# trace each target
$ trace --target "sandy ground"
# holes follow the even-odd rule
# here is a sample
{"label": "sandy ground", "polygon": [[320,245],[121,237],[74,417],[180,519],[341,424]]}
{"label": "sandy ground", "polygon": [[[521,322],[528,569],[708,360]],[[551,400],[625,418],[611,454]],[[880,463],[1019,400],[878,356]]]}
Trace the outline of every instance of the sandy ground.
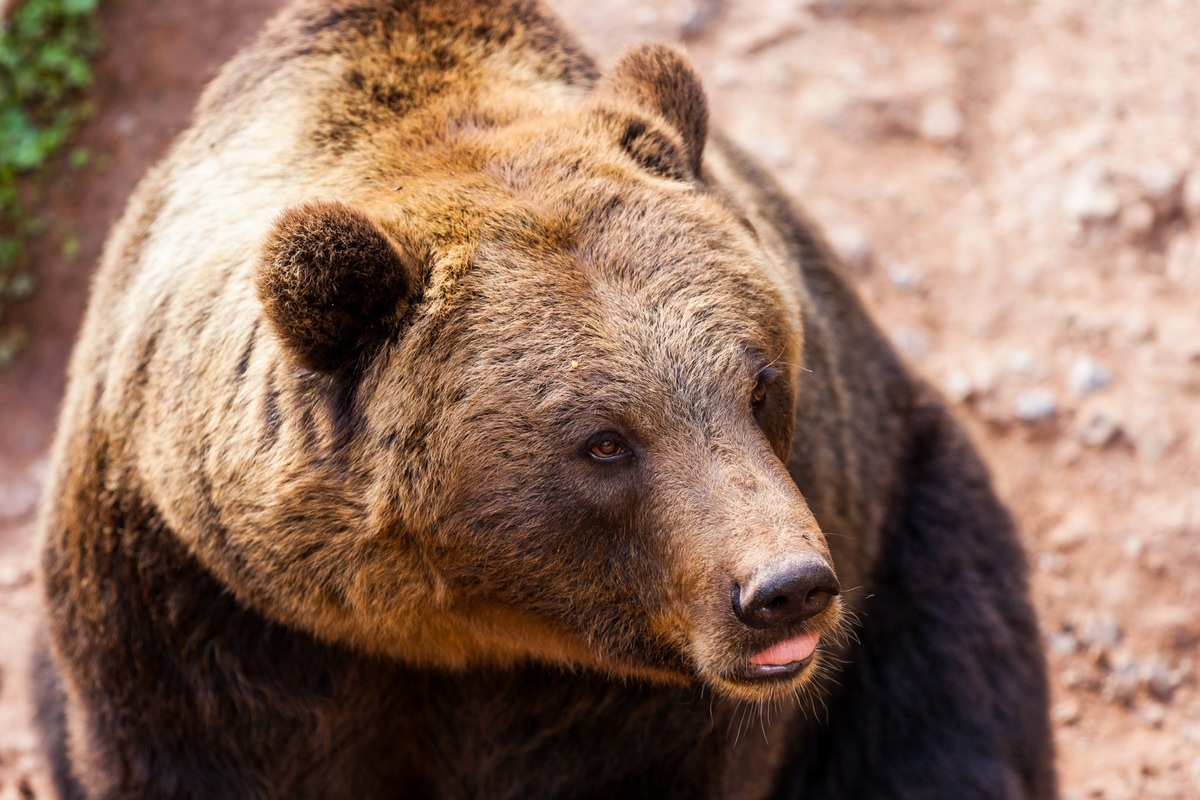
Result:
{"label": "sandy ground", "polygon": [[[828,230],[872,310],[915,367],[954,400],[992,466],[998,486],[1023,526],[1053,677],[1054,713],[1064,798],[1200,798],[1200,435],[1192,430],[1200,419],[1200,87],[1200,3],[1195,0],[948,0],[765,0],[737,3],[714,0],[557,0],[565,20],[603,57],[646,38],[683,42],[706,78],[717,124],[755,152]],[[101,111],[82,134],[85,145],[110,157],[105,171],[56,177],[46,202],[56,230],[79,234],[83,252],[72,262],[47,244],[37,261],[41,291],[18,312],[33,333],[31,349],[0,381],[0,800],[49,796],[31,725],[26,658],[35,605],[33,519],[69,347],[82,310],[91,263],[138,177],[185,125],[198,90],[279,4],[276,0],[123,0],[102,5],[109,50],[100,62],[94,97]]]}

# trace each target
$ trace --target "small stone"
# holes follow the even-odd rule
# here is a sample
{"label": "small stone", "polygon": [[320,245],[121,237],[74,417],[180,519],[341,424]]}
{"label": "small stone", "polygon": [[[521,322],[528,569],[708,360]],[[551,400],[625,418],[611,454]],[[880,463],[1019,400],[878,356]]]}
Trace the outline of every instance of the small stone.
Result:
{"label": "small stone", "polygon": [[1116,669],[1108,675],[1104,683],[1103,694],[1105,698],[1112,702],[1127,706],[1132,704],[1140,684],[1137,665],[1131,662]]}
{"label": "small stone", "polygon": [[1046,635],[1046,641],[1047,647],[1051,652],[1063,655],[1072,655],[1079,651],[1079,642],[1075,635],[1069,631],[1059,631]]}
{"label": "small stone", "polygon": [[1122,638],[1122,631],[1115,621],[1108,617],[1099,615],[1088,615],[1077,628],[1076,634],[1081,644],[1092,650],[1110,650],[1118,645]]}
{"label": "small stone", "polygon": [[692,4],[680,26],[680,36],[686,40],[698,38],[706,33],[715,19],[720,8],[717,2],[698,2]]}
{"label": "small stone", "polygon": [[1088,677],[1078,668],[1071,667],[1063,670],[1060,674],[1060,680],[1063,686],[1068,689],[1077,690],[1086,687],[1089,683]]}
{"label": "small stone", "polygon": [[639,5],[635,9],[632,16],[633,20],[636,25],[648,27],[657,25],[660,19],[659,11],[643,5]]}
{"label": "small stone", "polygon": [[1050,574],[1062,574],[1065,569],[1065,563],[1062,557],[1054,553],[1043,553],[1038,556],[1038,566],[1041,571]]}
{"label": "small stone", "polygon": [[910,328],[900,328],[895,331],[894,338],[900,348],[915,359],[928,354],[929,344],[927,336],[920,332]]}
{"label": "small stone", "polygon": [[1156,218],[1155,209],[1148,202],[1138,201],[1124,208],[1120,213],[1119,223],[1133,241],[1146,238],[1152,232]]}
{"label": "small stone", "polygon": [[919,286],[920,281],[918,273],[909,266],[899,263],[893,263],[889,268],[888,273],[890,279],[894,285],[903,290],[909,291],[914,290]]}
{"label": "small stone", "polygon": [[848,226],[840,226],[832,229],[829,234],[830,243],[834,251],[847,266],[859,272],[864,272],[868,270],[873,260],[873,255],[867,237],[860,229]]}
{"label": "small stone", "polygon": [[1055,704],[1052,710],[1052,718],[1055,724],[1067,726],[1073,725],[1079,721],[1081,714],[1081,708],[1079,702],[1070,697]]}
{"label": "small stone", "polygon": [[721,62],[714,67],[712,73],[712,80],[714,85],[721,88],[729,88],[736,85],[739,82],[740,76],[738,68],[735,64],[728,62]]}
{"label": "small stone", "polygon": [[934,24],[934,35],[937,41],[941,44],[948,47],[956,46],[961,41],[958,29],[953,20],[946,17],[942,17]]}
{"label": "small stone", "polygon": [[1106,410],[1097,408],[1090,411],[1084,422],[1077,430],[1077,435],[1080,441],[1086,445],[1098,448],[1106,446],[1116,438],[1120,431],[1119,425]]}
{"label": "small stone", "polygon": [[1108,173],[1103,167],[1093,163],[1087,165],[1077,174],[1064,199],[1064,211],[1079,223],[1088,223],[1108,221],[1114,218],[1120,209],[1120,201],[1116,194],[1108,185]]}
{"label": "small stone", "polygon": [[948,398],[955,403],[963,403],[972,398],[976,392],[975,386],[969,374],[964,370],[957,368],[951,368],[944,375],[943,388]]}
{"label": "small stone", "polygon": [[1139,178],[1143,191],[1143,195],[1161,208],[1165,204],[1169,205],[1173,204],[1184,179],[1183,174],[1173,166],[1164,163],[1154,165],[1142,171]]}
{"label": "small stone", "polygon": [[1054,528],[1047,537],[1047,541],[1051,548],[1060,552],[1068,552],[1075,549],[1087,540],[1097,527],[1094,519],[1080,512],[1071,514]]}
{"label": "small stone", "polygon": [[1125,555],[1130,558],[1135,560],[1141,557],[1146,548],[1145,542],[1137,538],[1130,538],[1124,544],[1122,550]]}
{"label": "small stone", "polygon": [[1139,458],[1149,463],[1159,463],[1175,446],[1179,440],[1179,434],[1167,420],[1163,420],[1138,432],[1134,442]]}
{"label": "small stone", "polygon": [[1072,366],[1069,379],[1069,383],[1073,392],[1078,396],[1085,396],[1107,387],[1112,381],[1112,375],[1110,370],[1102,364],[1088,357],[1084,357],[1076,360]]}
{"label": "small stone", "polygon": [[1177,676],[1162,662],[1156,662],[1146,667],[1145,683],[1150,696],[1162,703],[1170,703],[1178,684]]}
{"label": "small stone", "polygon": [[1057,400],[1052,392],[1042,389],[1033,389],[1022,392],[1016,399],[1015,410],[1015,416],[1023,422],[1032,423],[1042,422],[1051,419],[1057,412]]}
{"label": "small stone", "polygon": [[1027,351],[1020,350],[1010,353],[1006,359],[1006,366],[1012,373],[1023,375],[1033,375],[1037,370],[1037,363],[1032,354]]}
{"label": "small stone", "polygon": [[32,583],[33,579],[33,574],[30,570],[21,568],[15,565],[8,564],[0,567],[0,590],[8,590],[17,589]]}
{"label": "small stone", "polygon": [[1054,454],[1055,463],[1060,466],[1068,467],[1077,464],[1083,456],[1083,451],[1081,446],[1076,441],[1069,440],[1063,440],[1055,447]]}
{"label": "small stone", "polygon": [[918,125],[918,130],[921,137],[934,144],[943,145],[951,144],[960,138],[964,129],[964,119],[956,103],[948,97],[936,97],[925,104],[921,110]]}
{"label": "small stone", "polygon": [[0,484],[0,520],[16,521],[32,513],[36,507],[39,494],[39,488],[37,484],[29,480],[20,479],[6,484]]}
{"label": "small stone", "polygon": [[117,132],[124,138],[130,138],[136,133],[139,126],[138,119],[136,115],[129,113],[125,113],[117,116],[114,126]]}
{"label": "small stone", "polygon": [[1194,221],[1200,220],[1200,171],[1194,171],[1187,176],[1182,189],[1182,202],[1184,210],[1188,217]]}
{"label": "small stone", "polygon": [[1171,281],[1184,287],[1192,286],[1200,276],[1200,241],[1189,235],[1176,235],[1169,242],[1166,253],[1165,274]]}

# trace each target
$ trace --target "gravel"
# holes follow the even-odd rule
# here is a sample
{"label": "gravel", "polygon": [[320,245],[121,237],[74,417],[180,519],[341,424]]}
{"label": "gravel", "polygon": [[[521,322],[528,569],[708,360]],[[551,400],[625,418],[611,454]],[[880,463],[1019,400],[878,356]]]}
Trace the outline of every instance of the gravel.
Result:
{"label": "gravel", "polygon": [[1108,171],[1096,163],[1089,163],[1079,170],[1071,184],[1064,200],[1064,209],[1069,216],[1078,223],[1092,223],[1112,220],[1120,210],[1120,200],[1109,184]]}
{"label": "gravel", "polygon": [[1077,396],[1084,397],[1105,388],[1110,385],[1113,379],[1111,371],[1101,363],[1089,357],[1083,357],[1075,361],[1071,368],[1069,379],[1069,383],[1072,390]]}
{"label": "gravel", "polygon": [[11,521],[20,519],[30,514],[35,510],[39,494],[39,487],[37,483],[26,479],[19,479],[14,481],[0,485],[0,520]]}
{"label": "gravel", "polygon": [[1105,409],[1094,409],[1088,413],[1083,423],[1077,430],[1077,437],[1082,443],[1091,447],[1101,448],[1111,443],[1117,438],[1121,431],[1119,424]]}
{"label": "gravel", "polygon": [[918,132],[922,138],[934,144],[943,145],[951,144],[960,139],[964,130],[964,118],[956,103],[951,99],[944,97],[935,97],[926,103],[921,110],[918,125]]}
{"label": "gravel", "polygon": [[1021,392],[1016,399],[1014,412],[1017,419],[1029,423],[1035,423],[1045,421],[1054,417],[1057,412],[1058,406],[1056,397],[1051,391],[1040,389],[1032,389]]}

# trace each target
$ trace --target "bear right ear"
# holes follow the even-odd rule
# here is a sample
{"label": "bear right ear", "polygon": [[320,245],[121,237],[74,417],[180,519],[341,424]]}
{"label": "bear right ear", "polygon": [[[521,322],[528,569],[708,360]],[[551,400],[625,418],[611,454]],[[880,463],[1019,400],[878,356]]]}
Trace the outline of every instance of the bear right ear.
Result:
{"label": "bear right ear", "polygon": [[268,322],[286,350],[305,368],[330,373],[356,361],[363,351],[385,339],[408,310],[420,288],[422,259],[414,247],[394,240],[364,213],[338,202],[309,202],[286,210],[275,222],[264,243],[256,276],[256,288]]}
{"label": "bear right ear", "polygon": [[[598,96],[618,98],[662,119],[680,136],[685,151],[682,155],[686,169],[693,176],[699,176],[702,156],[708,132],[708,110],[706,97],[698,76],[685,56],[670,45],[652,43],[633,48],[624,54],[609,73],[602,78],[597,90]],[[651,142],[639,142],[641,131],[626,133],[621,145],[635,151],[631,154],[639,161],[662,161],[661,157],[652,157],[645,151],[653,149]]]}

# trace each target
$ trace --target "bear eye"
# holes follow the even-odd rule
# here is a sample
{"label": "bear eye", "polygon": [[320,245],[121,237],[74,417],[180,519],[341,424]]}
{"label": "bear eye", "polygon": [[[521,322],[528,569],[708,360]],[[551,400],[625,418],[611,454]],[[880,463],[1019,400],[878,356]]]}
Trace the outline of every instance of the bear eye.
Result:
{"label": "bear eye", "polygon": [[615,461],[629,454],[629,450],[618,437],[612,434],[602,434],[592,440],[588,449],[589,455],[596,460],[604,462]]}
{"label": "bear eye", "polygon": [[765,401],[767,394],[767,386],[765,381],[761,377],[756,380],[751,393],[751,406],[756,409],[761,407]]}

